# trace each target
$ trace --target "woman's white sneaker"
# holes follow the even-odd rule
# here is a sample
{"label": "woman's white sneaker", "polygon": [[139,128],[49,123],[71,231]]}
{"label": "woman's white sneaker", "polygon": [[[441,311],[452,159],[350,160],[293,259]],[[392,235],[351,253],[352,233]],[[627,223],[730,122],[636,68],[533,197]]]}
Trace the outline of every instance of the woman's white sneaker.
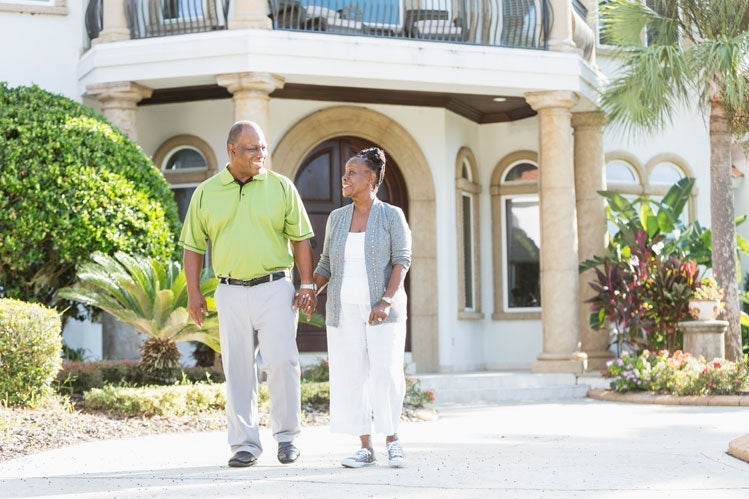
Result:
{"label": "woman's white sneaker", "polygon": [[405,466],[406,460],[404,452],[398,440],[387,443],[387,449],[388,463],[390,467],[399,468]]}
{"label": "woman's white sneaker", "polygon": [[375,464],[376,459],[373,453],[369,450],[365,448],[360,448],[354,455],[343,460],[341,464],[345,467],[350,468],[360,468],[365,466],[369,466]]}

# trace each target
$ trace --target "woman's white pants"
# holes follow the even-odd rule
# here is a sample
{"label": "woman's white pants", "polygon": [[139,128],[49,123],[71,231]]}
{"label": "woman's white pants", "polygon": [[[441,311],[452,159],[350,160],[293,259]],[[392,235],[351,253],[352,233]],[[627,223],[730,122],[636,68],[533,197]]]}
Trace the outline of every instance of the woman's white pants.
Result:
{"label": "woman's white pants", "polygon": [[374,422],[374,433],[389,435],[395,434],[398,430],[406,388],[404,369],[404,354],[406,331],[406,322],[386,323],[370,326],[367,321],[372,308],[368,305],[342,303],[339,327],[327,327],[327,336],[330,378],[330,427],[332,432],[356,435],[371,435]]}

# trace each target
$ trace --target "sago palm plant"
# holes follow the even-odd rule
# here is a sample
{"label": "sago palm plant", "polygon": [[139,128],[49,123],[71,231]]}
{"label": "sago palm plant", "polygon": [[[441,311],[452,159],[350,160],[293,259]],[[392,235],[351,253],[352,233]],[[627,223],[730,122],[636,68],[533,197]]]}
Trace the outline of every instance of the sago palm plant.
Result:
{"label": "sago palm plant", "polygon": [[163,263],[155,259],[118,252],[113,257],[99,253],[94,254],[92,261],[81,265],[77,273],[78,282],[72,286],[59,291],[59,296],[104,310],[148,337],[141,347],[140,367],[148,379],[155,382],[166,383],[177,381],[180,371],[178,341],[196,341],[206,344],[216,351],[220,350],[218,335],[218,324],[213,294],[218,282],[206,269],[201,279],[201,292],[206,298],[210,313],[201,328],[190,319],[187,309],[187,289],[184,271],[178,262]]}

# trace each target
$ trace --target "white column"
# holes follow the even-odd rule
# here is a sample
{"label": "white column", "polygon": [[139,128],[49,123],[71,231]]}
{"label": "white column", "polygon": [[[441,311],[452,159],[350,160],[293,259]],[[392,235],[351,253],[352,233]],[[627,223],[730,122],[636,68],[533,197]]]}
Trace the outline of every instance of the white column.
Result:
{"label": "white column", "polygon": [[228,29],[245,29],[249,28],[256,29],[272,29],[272,21],[268,16],[270,12],[267,0],[235,0],[233,3],[233,15],[230,16],[228,23]]}
{"label": "white column", "polygon": [[103,23],[102,30],[97,38],[92,41],[92,45],[123,40],[129,40],[131,36],[125,13],[125,0],[103,0],[102,5]]}
{"label": "white column", "polygon": [[217,75],[217,83],[226,88],[232,93],[234,106],[234,121],[245,120],[250,120],[258,123],[265,133],[269,132],[270,114],[269,105],[270,99],[269,95],[275,90],[283,87],[285,81],[282,77],[268,73],[234,73],[234,74]]}
{"label": "white column", "polygon": [[137,129],[136,125],[137,105],[142,99],[150,97],[153,90],[133,82],[117,82],[91,85],[87,87],[87,94],[95,97],[102,103],[102,113],[112,124],[116,126],[132,140],[137,142]]}
{"label": "white column", "polygon": [[[233,94],[234,114],[234,122],[242,120],[249,120],[259,124],[270,144],[270,123],[269,96],[275,89],[283,87],[285,80],[280,76],[268,73],[235,73],[219,75],[216,78],[219,85],[227,88]],[[271,169],[271,154],[266,159],[266,166]]]}
{"label": "white column", "polygon": [[[603,127],[606,120],[604,112],[586,112],[572,114],[572,124],[574,132],[575,189],[576,197],[579,258],[581,262],[597,255],[604,256],[606,249],[606,230],[605,199],[597,192],[606,189],[605,170],[605,161],[603,143]],[[606,362],[614,356],[609,349],[609,336],[607,331],[595,331],[589,324],[591,304],[585,302],[596,294],[589,284],[595,275],[591,269],[579,275],[580,330],[581,350],[587,354],[587,369],[591,371],[599,371],[605,367]]]}
{"label": "white column", "polygon": [[583,372],[585,355],[579,351],[578,253],[573,146],[570,110],[578,100],[576,93],[565,91],[546,92],[534,92],[526,94],[526,101],[538,112],[539,132],[539,190],[541,229],[541,295],[543,343],[542,352],[532,366],[533,372]]}

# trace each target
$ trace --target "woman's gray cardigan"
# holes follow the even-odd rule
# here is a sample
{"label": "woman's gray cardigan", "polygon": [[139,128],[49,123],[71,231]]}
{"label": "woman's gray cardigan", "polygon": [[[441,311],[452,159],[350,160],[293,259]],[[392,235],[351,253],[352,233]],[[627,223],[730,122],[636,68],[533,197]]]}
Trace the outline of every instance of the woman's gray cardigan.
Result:
{"label": "woman's gray cardigan", "polygon": [[[371,306],[376,305],[381,299],[389,281],[394,264],[402,264],[407,270],[411,263],[411,233],[402,210],[375,198],[373,202],[367,223],[365,235],[365,261],[367,272]],[[345,246],[351,223],[354,207],[353,203],[332,211],[327,221],[323,250],[315,272],[329,279],[326,309],[326,325],[338,328],[341,308],[341,291],[343,272]],[[390,313],[383,323],[405,321],[407,317],[407,297],[402,285],[394,295]]]}

